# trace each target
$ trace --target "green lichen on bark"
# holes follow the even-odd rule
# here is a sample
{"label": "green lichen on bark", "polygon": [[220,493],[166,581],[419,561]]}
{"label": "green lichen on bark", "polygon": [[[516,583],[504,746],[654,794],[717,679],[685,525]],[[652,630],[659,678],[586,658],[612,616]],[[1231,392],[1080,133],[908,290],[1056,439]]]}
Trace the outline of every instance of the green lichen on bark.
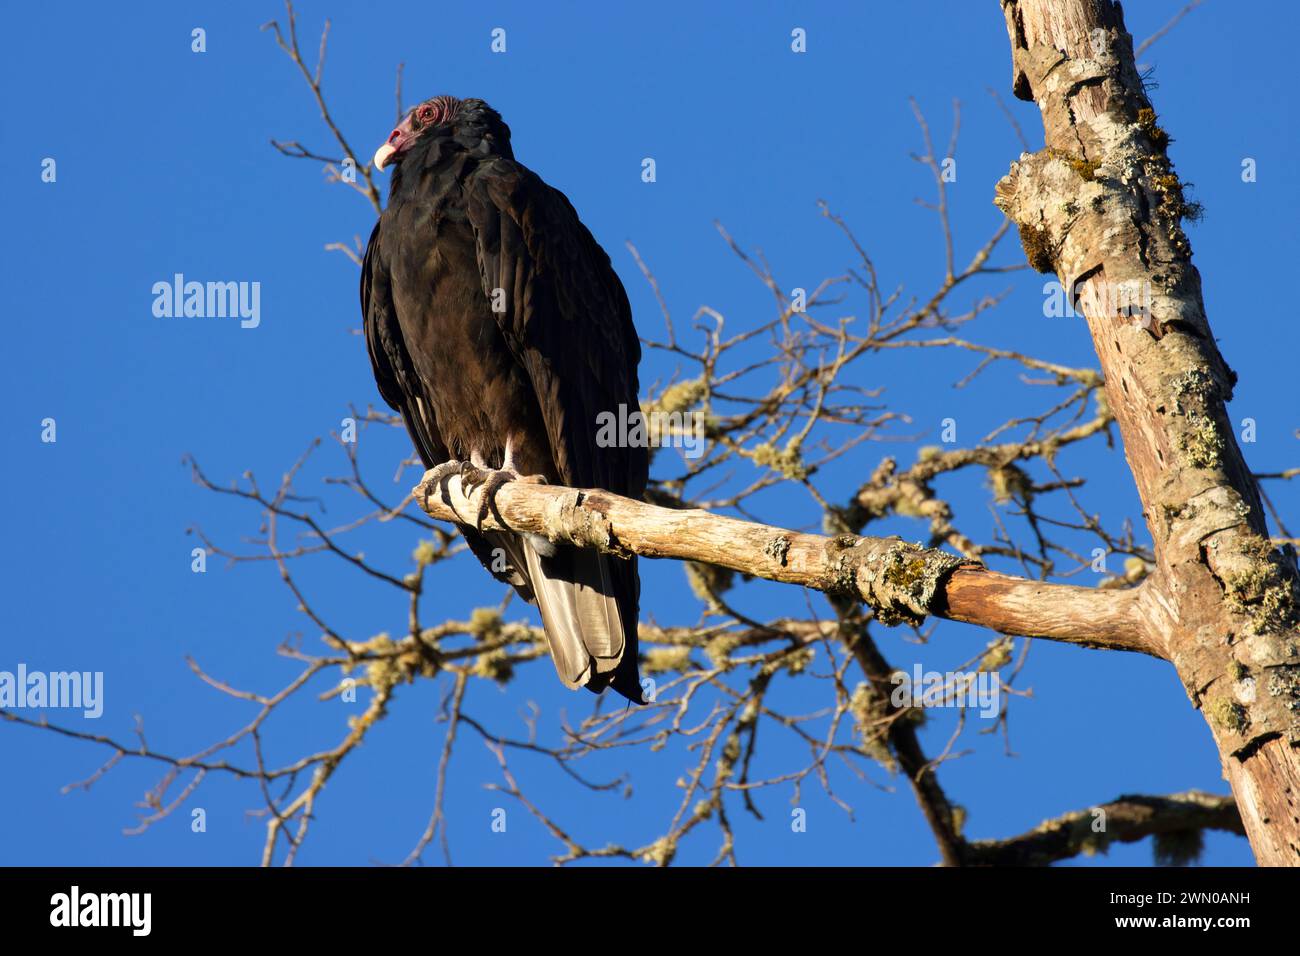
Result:
{"label": "green lichen on bark", "polygon": [[777,449],[772,443],[766,443],[756,446],[749,455],[757,466],[769,468],[788,480],[803,481],[809,473],[803,460],[799,443],[793,439],[782,449]]}
{"label": "green lichen on bark", "polygon": [[641,666],[642,672],[648,674],[683,672],[689,669],[691,665],[691,647],[664,647],[650,649],[645,653]]}
{"label": "green lichen on bark", "polygon": [[803,672],[815,659],[815,648],[805,647],[782,655],[773,662],[773,669],[786,671],[792,675],[797,675]]}
{"label": "green lichen on bark", "polygon": [[1095,174],[1102,164],[1099,160],[1088,160],[1056,148],[1047,148],[1047,154],[1065,163],[1084,181],[1091,181],[1095,178]]}
{"label": "green lichen on bark", "polygon": [[716,605],[718,597],[726,593],[734,582],[735,571],[709,563],[688,561],[683,564],[690,588],[697,598],[711,606]]}
{"label": "green lichen on bark", "polygon": [[503,626],[503,622],[500,611],[495,608],[477,608],[471,613],[468,629],[475,638],[482,642],[493,640],[500,635]]}
{"label": "green lichen on bark", "polygon": [[1280,633],[1300,626],[1300,598],[1293,570],[1268,540],[1258,536],[1251,536],[1245,547],[1249,562],[1244,568],[1228,572],[1223,579],[1225,600],[1230,610],[1249,619],[1248,629],[1255,634]]}
{"label": "green lichen on bark", "polygon": [[421,540],[412,552],[412,559],[418,567],[428,566],[434,562],[438,555],[438,550],[435,544],[432,540]]}
{"label": "green lichen on bark", "polygon": [[480,655],[475,659],[474,665],[469,669],[472,675],[492,680],[500,685],[505,685],[511,680],[514,674],[513,664],[504,646]]}
{"label": "green lichen on bark", "polygon": [[828,570],[826,593],[851,596],[872,608],[878,621],[889,626],[905,623],[918,625],[930,612],[933,601],[947,575],[963,562],[961,558],[906,542],[899,538],[882,539],[860,539],[850,535],[842,535],[830,540],[825,547],[825,564]]}
{"label": "green lichen on bark", "polygon": [[1147,135],[1157,150],[1163,152],[1167,147],[1170,141],[1169,135],[1158,123],[1155,110],[1149,107],[1144,107],[1138,110],[1137,121],[1138,125]]}
{"label": "green lichen on bark", "polygon": [[1170,383],[1173,393],[1180,403],[1186,399],[1198,399],[1202,402],[1209,402],[1221,397],[1215,378],[1210,369],[1202,365],[1196,365],[1175,376]]}
{"label": "green lichen on bark", "polygon": [[672,861],[676,852],[676,842],[671,838],[667,836],[658,839],[640,852],[640,858],[645,862],[660,866],[668,866]]}
{"label": "green lichen on bark", "polygon": [[705,398],[708,391],[707,386],[702,378],[679,382],[666,388],[651,406],[650,411],[661,411],[666,413],[683,412],[692,408]]}
{"label": "green lichen on bark", "polygon": [[841,534],[832,538],[826,545],[826,561],[829,579],[823,589],[828,595],[850,597],[858,600],[862,598],[857,585],[856,566],[853,550],[858,544],[860,539],[851,534]]}
{"label": "green lichen on bark", "polygon": [[979,665],[979,670],[987,672],[997,671],[1011,663],[1014,644],[1013,639],[1003,635],[995,639],[988,644]]}
{"label": "green lichen on bark", "polygon": [[730,653],[740,645],[740,638],[733,634],[722,634],[709,641],[705,646],[705,654],[715,667],[726,667],[730,665]]}
{"label": "green lichen on bark", "polygon": [[1300,665],[1282,665],[1269,668],[1264,681],[1264,690],[1269,697],[1281,700],[1284,708],[1291,714],[1292,728],[1300,728]]}
{"label": "green lichen on bark", "polygon": [[1249,714],[1245,707],[1239,703],[1224,697],[1215,697],[1206,706],[1206,713],[1213,724],[1223,730],[1231,732],[1241,736],[1245,735],[1250,726],[1250,719]]}
{"label": "green lichen on bark", "polygon": [[1166,237],[1177,254],[1190,257],[1191,248],[1182,227],[1183,221],[1197,221],[1202,218],[1204,211],[1200,203],[1189,201],[1186,197],[1187,185],[1180,181],[1169,158],[1167,150],[1171,140],[1167,132],[1158,124],[1155,111],[1149,107],[1138,109],[1136,125],[1147,137],[1154,149],[1142,158],[1146,183],[1155,199],[1154,206],[1163,224]]}
{"label": "green lichen on bark", "polygon": [[1176,439],[1176,446],[1183,455],[1188,465],[1200,468],[1217,468],[1222,462],[1222,457],[1226,444],[1215,422],[1211,419],[1194,412],[1188,412],[1186,417],[1188,426]]}
{"label": "green lichen on bark", "polygon": [[911,593],[923,579],[926,572],[926,562],[918,557],[900,556],[888,564],[885,571],[885,581],[893,587]]}
{"label": "green lichen on bark", "polygon": [[[408,638],[401,641],[394,640],[386,633],[382,633],[367,641],[353,644],[352,648],[360,656],[373,656],[365,662],[364,676],[357,682],[369,687],[379,694],[386,694],[399,684],[412,683],[418,677],[432,678],[437,675],[438,667],[436,656],[430,653],[426,647]],[[352,670],[349,665],[343,669],[345,674]]]}
{"label": "green lichen on bark", "polygon": [[791,546],[790,538],[785,535],[778,535],[766,542],[763,552],[766,556],[777,562],[780,566],[785,566],[787,556]]}
{"label": "green lichen on bark", "polygon": [[888,729],[893,711],[887,698],[875,691],[866,682],[860,682],[856,686],[849,703],[850,712],[853,716],[855,725],[863,751],[891,772],[896,771],[896,763],[888,744]]}
{"label": "green lichen on bark", "polygon": [[988,468],[989,483],[995,502],[1006,503],[1013,500],[1027,502],[1033,498],[1033,482],[1025,470],[1014,464],[1006,464]]}
{"label": "green lichen on bark", "polygon": [[1223,391],[1211,370],[1203,366],[1196,366],[1188,369],[1171,380],[1170,386],[1174,399],[1173,413],[1182,415],[1185,423],[1176,435],[1175,446],[1189,466],[1201,468],[1217,467],[1222,463],[1227,444],[1221,433],[1219,424],[1207,411],[1219,404],[1224,396]]}
{"label": "green lichen on bark", "polygon": [[1203,218],[1204,209],[1201,203],[1188,200],[1185,195],[1187,185],[1180,181],[1179,177],[1171,171],[1151,177],[1151,185],[1160,198],[1161,211],[1171,218],[1196,222]]}

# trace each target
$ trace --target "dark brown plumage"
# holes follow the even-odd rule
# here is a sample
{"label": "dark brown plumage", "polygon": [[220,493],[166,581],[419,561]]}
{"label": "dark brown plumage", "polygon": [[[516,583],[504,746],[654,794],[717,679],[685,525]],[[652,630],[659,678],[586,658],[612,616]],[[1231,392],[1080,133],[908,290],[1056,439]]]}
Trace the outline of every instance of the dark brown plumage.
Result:
{"label": "dark brown plumage", "polygon": [[[597,487],[639,499],[645,490],[649,455],[644,447],[601,447],[597,442],[597,415],[638,411],[639,344],[624,289],[605,254],[563,195],[513,159],[508,127],[484,101],[438,97],[415,108],[375,156],[377,167],[393,166],[389,203],[372,233],[362,266],[361,299],[367,345],[379,390],[387,403],[401,414],[426,468],[457,460],[577,487]],[[635,559],[627,561],[526,536],[460,527],[470,547],[489,570],[539,607],[557,671],[565,684],[599,691],[608,685],[635,702],[642,700],[637,668],[638,580]]]}

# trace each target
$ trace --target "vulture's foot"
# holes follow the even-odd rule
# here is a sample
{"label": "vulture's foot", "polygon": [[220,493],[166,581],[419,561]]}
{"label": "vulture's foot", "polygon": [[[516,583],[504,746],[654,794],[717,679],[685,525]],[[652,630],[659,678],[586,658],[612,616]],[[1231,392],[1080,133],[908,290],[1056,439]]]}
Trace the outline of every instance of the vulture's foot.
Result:
{"label": "vulture's foot", "polygon": [[468,463],[464,463],[453,459],[438,465],[431,469],[427,475],[428,481],[438,487],[442,502],[449,508],[454,509],[449,493],[448,486],[450,479],[454,476],[460,475]]}
{"label": "vulture's foot", "polygon": [[497,522],[503,526],[507,525],[497,507],[495,497],[500,488],[506,484],[515,481],[531,484],[547,484],[546,478],[541,475],[523,476],[509,467],[498,470],[482,468],[467,462],[459,472],[463,489],[467,497],[482,486],[483,490],[476,520],[476,528],[481,531],[484,518],[490,513]]}

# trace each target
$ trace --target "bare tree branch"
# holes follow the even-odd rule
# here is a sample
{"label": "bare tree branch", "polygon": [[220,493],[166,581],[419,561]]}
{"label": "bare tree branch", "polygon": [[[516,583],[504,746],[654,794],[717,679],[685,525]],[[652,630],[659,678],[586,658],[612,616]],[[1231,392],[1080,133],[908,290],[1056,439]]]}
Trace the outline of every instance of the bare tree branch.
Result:
{"label": "bare tree branch", "polygon": [[931,613],[1017,635],[1042,637],[1093,647],[1159,654],[1146,639],[1135,591],[1109,591],[1029,581],[991,572],[976,563],[892,538],[812,535],[693,510],[674,510],[638,502],[601,490],[580,490],[511,481],[499,489],[491,507],[483,503],[481,486],[466,499],[457,474],[439,484],[430,473],[412,492],[423,510],[433,518],[474,524],[483,510],[482,528],[541,534],[552,540],[618,554],[700,561],[769,580],[798,585],[833,594],[850,594],[869,605],[883,623],[918,622]]}
{"label": "bare tree branch", "polygon": [[981,866],[1041,866],[1087,854],[1102,852],[1112,843],[1131,843],[1151,836],[1179,838],[1199,848],[1200,833],[1207,829],[1245,835],[1237,805],[1231,798],[1194,791],[1164,797],[1132,795],[1119,797],[1114,801],[1046,821],[1028,833],[1007,839],[973,841],[966,848],[966,864]]}

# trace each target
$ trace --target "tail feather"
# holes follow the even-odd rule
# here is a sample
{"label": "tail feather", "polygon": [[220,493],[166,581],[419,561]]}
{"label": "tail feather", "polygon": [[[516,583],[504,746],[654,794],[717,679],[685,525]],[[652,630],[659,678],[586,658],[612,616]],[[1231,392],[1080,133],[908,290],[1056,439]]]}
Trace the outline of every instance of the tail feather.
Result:
{"label": "tail feather", "polygon": [[530,538],[515,538],[512,544],[518,550],[541,615],[551,655],[561,681],[570,688],[585,686],[597,693],[610,686],[638,704],[642,699],[637,673],[637,583],[635,567],[618,567],[631,564],[595,551],[565,547],[557,548],[551,556],[542,554]]}

